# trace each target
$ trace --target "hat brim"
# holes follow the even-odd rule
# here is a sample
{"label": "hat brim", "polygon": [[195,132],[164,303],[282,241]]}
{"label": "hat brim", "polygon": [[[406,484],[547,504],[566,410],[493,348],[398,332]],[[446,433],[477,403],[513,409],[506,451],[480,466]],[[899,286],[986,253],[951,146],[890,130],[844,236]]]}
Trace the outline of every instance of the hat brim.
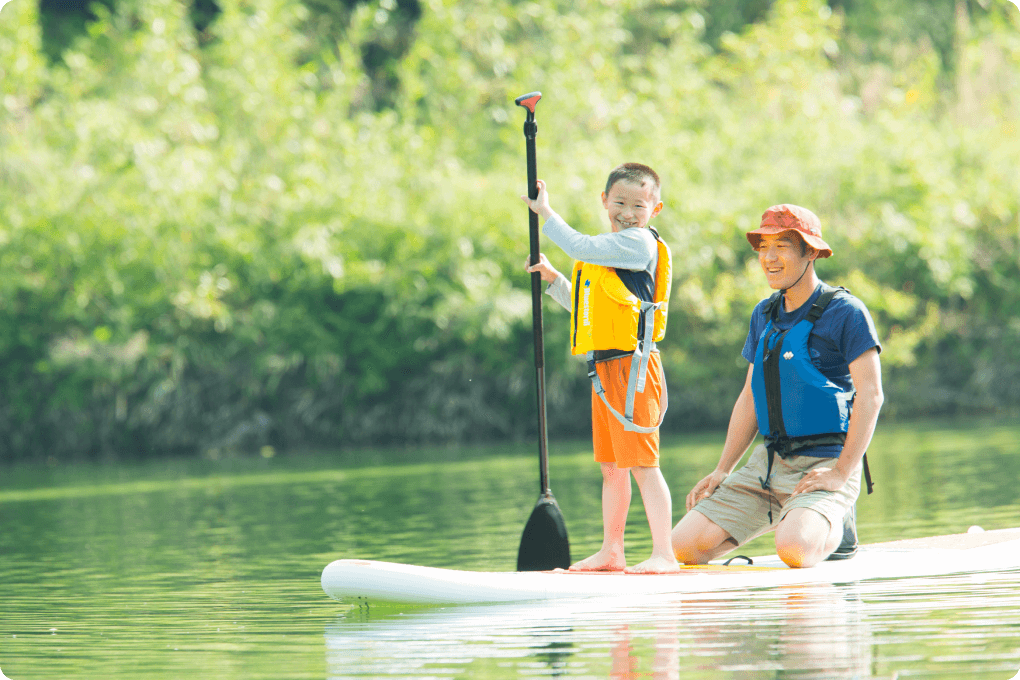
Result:
{"label": "hat brim", "polygon": [[797,229],[768,225],[746,233],[746,238],[755,250],[758,249],[762,235],[773,235],[791,231],[802,239],[819,253],[818,258],[829,258],[832,254],[832,249],[822,238],[811,234],[805,233]]}

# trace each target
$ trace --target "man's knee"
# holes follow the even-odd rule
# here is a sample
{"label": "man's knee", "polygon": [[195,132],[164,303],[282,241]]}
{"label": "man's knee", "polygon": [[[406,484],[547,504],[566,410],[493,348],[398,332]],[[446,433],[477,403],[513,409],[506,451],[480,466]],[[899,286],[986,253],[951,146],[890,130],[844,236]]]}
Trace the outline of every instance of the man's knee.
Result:
{"label": "man's knee", "polygon": [[838,544],[838,538],[828,519],[816,511],[805,508],[798,508],[790,512],[779,524],[775,533],[777,555],[790,567],[799,568],[811,567],[824,559]]}
{"label": "man's knee", "polygon": [[678,561],[688,564],[703,564],[717,556],[720,551],[727,552],[738,545],[736,541],[724,530],[699,512],[691,511],[677,524],[671,535],[673,551]]}
{"label": "man's knee", "polygon": [[803,568],[810,567],[817,563],[821,559],[814,556],[817,551],[815,547],[808,546],[801,541],[794,539],[782,541],[777,537],[776,547],[778,555],[783,562],[792,568]]}

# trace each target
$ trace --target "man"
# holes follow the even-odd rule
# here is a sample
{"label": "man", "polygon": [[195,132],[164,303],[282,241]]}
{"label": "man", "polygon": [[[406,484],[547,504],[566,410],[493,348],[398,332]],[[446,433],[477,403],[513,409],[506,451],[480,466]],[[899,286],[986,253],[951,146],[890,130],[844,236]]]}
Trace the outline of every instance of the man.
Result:
{"label": "man", "polygon": [[[715,470],[696,485],[685,499],[688,512],[672,531],[672,546],[679,561],[696,565],[718,558],[759,535],[774,530],[777,554],[790,567],[810,567],[825,559],[849,558],[857,551],[853,509],[860,490],[863,457],[871,440],[883,400],[879,356],[881,349],[871,316],[863,303],[844,289],[834,289],[820,281],[815,271],[815,260],[831,256],[832,250],[822,238],[819,218],[803,207],[783,204],[771,207],[763,215],[759,229],[747,233],[770,287],[778,292],[755,306],[742,355],[750,363],[745,383],[732,412],[721,457]],[[765,445],[757,447],[744,468],[732,473],[759,431],[765,438]]]}

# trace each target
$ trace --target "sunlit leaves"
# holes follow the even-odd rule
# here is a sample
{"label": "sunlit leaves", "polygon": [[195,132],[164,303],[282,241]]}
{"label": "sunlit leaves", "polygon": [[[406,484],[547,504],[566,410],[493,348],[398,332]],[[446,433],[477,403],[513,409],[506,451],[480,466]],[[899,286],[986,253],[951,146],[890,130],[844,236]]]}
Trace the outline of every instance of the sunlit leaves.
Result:
{"label": "sunlit leaves", "polygon": [[[362,2],[328,26],[297,0],[224,0],[199,42],[185,5],[173,0],[123,0],[115,13],[96,5],[96,22],[51,65],[40,53],[35,3],[15,0],[0,13],[0,291],[6,313],[0,329],[4,384],[12,407],[0,412],[0,426],[19,455],[77,441],[90,453],[137,445],[182,451],[263,444],[403,441],[432,436],[519,436],[532,426],[530,300],[523,263],[527,250],[523,118],[512,98],[538,89],[538,166],[557,210],[582,232],[606,229],[599,196],[608,171],[622,161],[646,161],[662,175],[665,209],[654,223],[674,249],[676,279],[664,358],[674,389],[669,426],[724,420],[743,375],[739,355],[751,307],[769,292],[744,236],[770,204],[796,202],[817,212],[836,255],[817,266],[824,280],[846,285],[869,304],[884,344],[889,410],[920,411],[994,402],[1020,383],[1020,327],[1002,320],[1020,316],[1018,79],[1019,31],[1010,15],[974,9],[952,70],[921,32],[875,36],[869,59],[861,17],[819,2],[778,1],[753,25],[704,40],[710,6],[645,0],[542,2],[427,0],[415,21],[399,25],[397,2]],[[585,371],[566,355],[566,314],[549,303],[546,318],[550,415],[556,434],[581,434],[587,428]],[[571,263],[549,243],[543,247],[555,266],[565,271]],[[37,423],[62,421],[72,433],[59,437]],[[874,26],[895,27],[902,18],[885,15]]]}

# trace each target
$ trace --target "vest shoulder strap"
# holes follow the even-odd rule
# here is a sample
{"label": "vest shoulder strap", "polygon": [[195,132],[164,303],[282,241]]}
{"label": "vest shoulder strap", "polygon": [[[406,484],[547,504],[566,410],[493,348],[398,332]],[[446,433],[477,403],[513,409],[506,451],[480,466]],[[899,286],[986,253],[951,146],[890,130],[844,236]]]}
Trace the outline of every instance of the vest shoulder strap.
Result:
{"label": "vest shoulder strap", "polygon": [[[850,291],[844,287],[835,287],[822,283],[822,292],[813,304],[805,319],[812,324],[818,320],[828,305],[837,294],[842,291],[850,295]],[[767,301],[763,311],[766,318],[773,321],[777,319],[782,298],[784,291],[777,291],[770,296]]]}
{"label": "vest shoulder strap", "polygon": [[774,322],[778,316],[779,306],[781,303],[783,291],[777,291],[770,296],[767,301],[763,311],[766,318]]}
{"label": "vest shoulder strap", "polygon": [[653,290],[654,282],[650,274],[645,271],[637,271],[615,268],[614,270],[616,274],[631,293],[640,300],[649,302],[653,300]]}
{"label": "vest shoulder strap", "polygon": [[[635,271],[617,268],[611,268],[621,280],[630,293],[640,300],[647,302],[653,302],[656,294],[660,292],[657,283],[651,274],[646,271]],[[665,245],[658,233],[655,229],[649,226],[649,230],[658,243]],[[671,262],[661,262],[661,248],[660,251],[660,261],[657,266],[657,275],[659,266],[671,269]],[[668,245],[666,250],[668,258]]]}
{"label": "vest shoulder strap", "polygon": [[814,303],[806,316],[806,320],[813,324],[818,320],[828,305],[837,293],[842,292],[850,293],[845,287],[834,287],[823,283],[821,293]]}

